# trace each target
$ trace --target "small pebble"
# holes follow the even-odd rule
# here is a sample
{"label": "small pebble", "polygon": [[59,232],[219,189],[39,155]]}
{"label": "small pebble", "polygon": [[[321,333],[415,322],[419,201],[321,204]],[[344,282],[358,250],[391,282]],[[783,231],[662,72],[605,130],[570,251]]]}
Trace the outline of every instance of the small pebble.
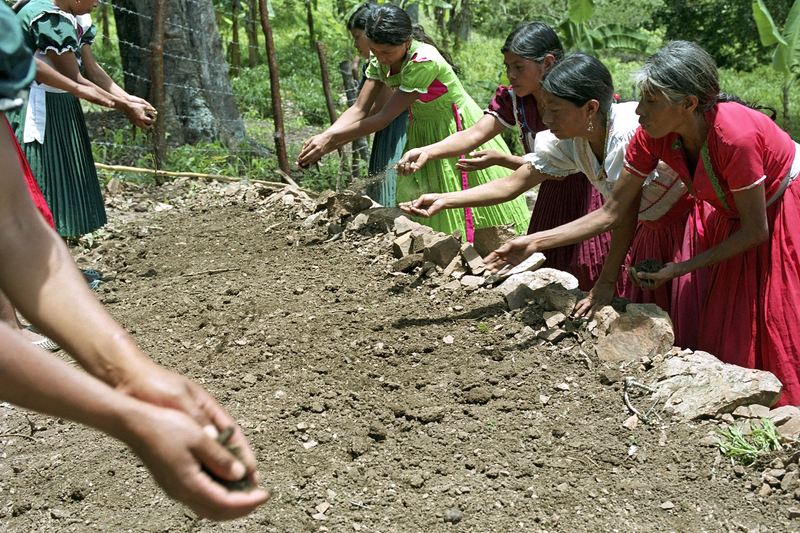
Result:
{"label": "small pebble", "polygon": [[447,522],[455,524],[461,521],[462,517],[462,512],[457,509],[447,509],[444,514],[444,522]]}

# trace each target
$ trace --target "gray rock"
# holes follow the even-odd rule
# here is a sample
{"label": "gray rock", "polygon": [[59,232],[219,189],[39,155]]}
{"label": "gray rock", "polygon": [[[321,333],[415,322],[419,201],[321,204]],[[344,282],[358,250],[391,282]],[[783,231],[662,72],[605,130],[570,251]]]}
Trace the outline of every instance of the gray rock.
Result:
{"label": "gray rock", "polygon": [[[331,194],[326,194],[325,201],[325,207],[331,220],[341,219],[350,215],[354,215],[371,207],[373,202],[370,198],[358,194],[354,192],[346,190]],[[319,207],[321,194],[317,201]]]}
{"label": "gray rock", "polygon": [[468,243],[465,243],[461,245],[460,253],[466,265],[474,275],[479,276],[485,271],[485,265],[482,257],[477,252],[472,245]]}
{"label": "gray rock", "polygon": [[501,273],[493,274],[487,281],[492,284],[500,282],[514,275],[529,271],[534,271],[539,269],[546,259],[544,254],[537,252],[518,265]]}
{"label": "gray rock", "polygon": [[392,266],[394,272],[410,272],[415,268],[423,264],[423,254],[415,254],[408,255],[394,262]]}
{"label": "gray rock", "polygon": [[460,279],[460,283],[467,289],[472,288],[477,288],[484,285],[485,281],[483,277],[471,275],[465,275]]}
{"label": "gray rock", "polygon": [[559,328],[551,328],[538,333],[538,337],[552,343],[556,343],[563,339],[567,334],[567,332]]}
{"label": "gray rock", "polygon": [[394,233],[399,236],[406,234],[417,228],[418,228],[422,225],[409,219],[405,216],[401,215],[394,220]]}
{"label": "gray rock", "polygon": [[800,440],[800,419],[793,418],[776,428],[778,433],[783,441],[795,442]]}
{"label": "gray rock", "polygon": [[422,237],[425,245],[424,250],[424,260],[433,262],[443,268],[447,267],[454,258],[459,254],[461,246],[458,240],[451,236],[443,236],[436,234],[427,234]]}
{"label": "gray rock", "polygon": [[678,415],[685,419],[712,418],[725,413],[732,413],[739,405],[761,404],[772,405],[779,399],[781,388],[780,382],[770,372],[748,369],[723,363],[712,355],[705,352],[698,351],[669,357],[649,371],[651,380],[650,385],[656,388],[655,396],[668,414]]}
{"label": "gray rock", "polygon": [[481,257],[485,257],[493,251],[515,237],[514,223],[502,225],[476,229],[474,232],[473,245],[476,251]]}
{"label": "gray rock", "polygon": [[567,289],[577,288],[578,282],[576,278],[570,274],[553,269],[540,269],[534,272],[528,271],[509,277],[497,289],[504,295],[510,309],[517,309],[525,306],[527,301],[535,299],[539,296],[544,297],[544,292],[537,293],[538,289],[542,289],[553,283],[556,283]]}
{"label": "gray rock", "polygon": [[671,349],[674,341],[674,334],[671,322],[667,313],[654,304],[630,304],[627,310],[610,323],[606,335],[598,339],[596,347],[596,353],[601,360],[613,362],[623,362],[636,361],[646,356],[652,358],[658,354],[664,354]]}
{"label": "gray rock", "polygon": [[409,255],[411,252],[413,241],[410,233],[406,233],[393,241],[392,252],[395,258],[400,259]]}
{"label": "gray rock", "polygon": [[779,426],[787,422],[793,418],[800,419],[800,407],[786,405],[769,411],[765,415],[761,415],[765,418],[771,419],[776,426]]}
{"label": "gray rock", "polygon": [[456,524],[460,522],[463,516],[461,511],[457,509],[447,509],[444,514],[444,522]]}

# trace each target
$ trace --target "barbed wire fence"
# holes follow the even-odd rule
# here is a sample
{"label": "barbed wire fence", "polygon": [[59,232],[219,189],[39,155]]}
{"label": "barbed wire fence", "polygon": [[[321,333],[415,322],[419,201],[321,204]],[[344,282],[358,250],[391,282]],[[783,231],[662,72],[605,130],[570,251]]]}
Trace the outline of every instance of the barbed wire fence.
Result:
{"label": "barbed wire fence", "polygon": [[[211,88],[164,81],[164,91],[187,91],[190,95],[202,92],[207,96],[232,97],[237,103],[241,119],[214,118],[218,122],[243,122],[247,132],[255,132],[248,143],[243,143],[238,147],[225,146],[221,139],[215,139],[201,147],[193,146],[190,151],[205,154],[207,159],[223,160],[233,157],[240,161],[250,161],[257,158],[275,158],[275,145],[265,141],[274,130],[273,120],[256,117],[257,113],[242,113],[243,108],[272,109],[270,96],[234,91],[219,91]],[[283,66],[288,66],[295,75],[280,77],[280,88],[284,105],[294,123],[303,122],[326,126],[330,124],[330,117],[323,104],[320,109],[299,109],[292,103],[292,95],[307,94],[310,88],[324,102],[322,75],[318,66],[300,63],[291,54],[280,52],[297,45],[287,37],[273,33],[278,62]],[[109,154],[112,159],[124,152],[126,160],[135,160],[140,167],[156,172],[159,162],[156,156],[156,138],[152,135],[146,135],[146,142],[122,142],[112,134],[103,139],[94,138],[91,143],[100,150],[95,150],[97,163],[108,164],[114,161],[104,161],[97,154]],[[264,50],[264,35],[258,33],[262,21],[251,18],[247,12],[239,13],[213,6],[217,19],[238,17],[240,23],[255,24],[258,46],[229,39],[220,34],[221,41],[229,56],[234,48],[249,55],[251,48],[257,55]],[[355,160],[369,160],[369,143],[364,141],[354,145],[349,144],[341,157],[347,159],[350,165],[346,165],[343,159],[339,166],[340,177],[343,171],[357,178],[359,166]],[[95,42],[117,47],[120,54],[126,49],[149,55],[151,49],[106,33],[99,23],[99,14],[96,10],[92,17],[99,28]],[[127,71],[119,66],[98,59],[98,63],[114,78],[126,77],[138,80],[149,85],[153,83],[152,76]],[[209,67],[223,68],[226,73],[233,68],[226,60],[223,65],[207,60],[164,52],[163,57]],[[111,0],[99,0],[100,8],[110,11],[114,9],[139,18],[146,24],[153,25],[153,15],[133,11],[119,5],[112,5]],[[169,34],[171,30],[195,34],[201,33],[199,29],[188,27],[166,17],[164,30]],[[163,118],[169,125],[170,119],[187,120],[194,117],[167,112]],[[346,95],[337,91],[331,97],[339,103]],[[355,95],[348,92],[346,96],[348,105],[352,105]],[[201,5],[200,0],[186,0],[187,3]],[[303,86],[298,85],[298,77],[306,81]],[[99,172],[115,174],[114,171],[100,169]],[[295,153],[300,147],[293,145],[290,149]],[[335,69],[332,74],[340,78],[339,72]],[[191,173],[193,169],[181,169]],[[337,82],[338,87],[346,84]],[[169,152],[174,153],[172,145]],[[237,163],[234,168],[241,169]]]}

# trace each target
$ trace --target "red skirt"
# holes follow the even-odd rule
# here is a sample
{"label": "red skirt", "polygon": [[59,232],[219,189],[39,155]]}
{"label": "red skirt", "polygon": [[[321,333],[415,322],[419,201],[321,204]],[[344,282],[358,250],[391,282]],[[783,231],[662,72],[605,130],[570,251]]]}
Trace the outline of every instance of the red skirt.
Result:
{"label": "red skirt", "polygon": [[[656,259],[663,263],[683,261],[683,248],[687,227],[687,220],[694,211],[697,201],[686,193],[664,216],[654,221],[639,221],[634,236],[625,264],[632,265],[646,259]],[[675,304],[676,300],[674,295],[679,280],[672,280],[654,290],[639,287],[629,280],[626,274],[623,278],[621,295],[629,299],[634,303],[653,303],[669,313],[675,332],[677,346],[686,347],[687,340],[682,337],[681,326],[685,320],[695,329],[700,317],[695,312],[693,317],[686,309],[678,309]],[[684,290],[689,290],[688,284]]]}
{"label": "red skirt", "polygon": [[28,163],[12,129],[7,119],[4,118],[6,125],[13,140],[18,160],[28,189],[31,197],[35,205],[51,228],[55,229],[53,216],[35,179]]}
{"label": "red skirt", "polygon": [[[604,202],[603,197],[582,173],[568,175],[564,180],[546,180],[540,184],[538,195],[528,230],[528,234],[551,229],[575,220],[602,206]],[[551,249],[544,252],[547,259],[543,266],[569,272],[578,279],[580,289],[586,291],[590,290],[599,276],[607,255],[610,241],[610,231],[580,243]]]}
{"label": "red skirt", "polygon": [[[698,333],[699,349],[712,353],[724,362],[744,367],[766,370],[774,374],[783,384],[783,392],[778,405],[800,405],[800,303],[800,191],[800,184],[794,183],[787,188],[782,197],[766,209],[771,236],[767,242],[730,259],[709,267],[710,277]],[[714,209],[707,218],[710,247],[720,243],[740,228],[739,220],[729,218]]]}

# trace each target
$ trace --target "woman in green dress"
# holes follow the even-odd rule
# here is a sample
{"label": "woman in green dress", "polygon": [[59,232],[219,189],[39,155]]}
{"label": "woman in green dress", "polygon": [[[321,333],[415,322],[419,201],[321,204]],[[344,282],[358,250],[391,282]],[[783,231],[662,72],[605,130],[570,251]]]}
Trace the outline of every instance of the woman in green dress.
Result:
{"label": "woman in green dress", "polygon": [[[375,132],[370,153],[368,171],[369,179],[365,189],[366,195],[382,205],[387,206],[396,206],[395,196],[397,170],[393,168],[402,155],[406,140],[406,131],[408,120],[408,112],[404,111],[399,115],[385,128]],[[361,5],[348,20],[347,27],[353,38],[354,46],[361,57],[368,61],[370,55],[365,30],[370,13],[378,8],[377,4],[368,2]],[[364,74],[369,62],[365,62],[362,71],[362,78],[358,87],[359,92],[367,80]],[[381,96],[386,101],[391,95],[391,89],[385,87]]]}
{"label": "woman in green dress", "polygon": [[[31,84],[28,106],[8,113],[9,120],[54,218],[56,230],[62,237],[79,236],[97,230],[106,223],[104,204],[81,106],[76,96],[60,89],[35,81]],[[113,102],[115,108],[124,112],[133,124],[146,128],[154,122],[155,110],[149,103],[124,91],[110,78],[94,59],[91,49],[97,30],[88,14],[97,6],[97,0],[30,0],[17,14],[27,48],[34,51],[34,56],[81,85],[91,86]]]}
{"label": "woman in green dress", "polygon": [[[326,154],[356,138],[382,129],[404,110],[409,110],[406,150],[434,143],[470,126],[482,117],[482,111],[464,90],[447,55],[438,50],[420,26],[412,26],[409,16],[401,9],[391,4],[382,4],[371,16],[365,31],[372,55],[366,74],[368,78],[356,102],[326,131],[306,141],[297,161],[301,168],[307,168]],[[428,192],[451,192],[477,186],[507,175],[509,171],[498,166],[467,173],[456,168],[457,158],[433,161],[411,176],[397,178],[396,202],[406,202]],[[428,219],[415,219],[447,234],[459,229],[471,242],[473,229],[514,222],[517,233],[525,232],[529,216],[524,199],[520,197],[512,201],[493,206],[444,211]],[[369,113],[384,85],[395,91],[379,112],[370,117]],[[495,138],[480,147],[508,154],[508,148],[500,138]]]}

